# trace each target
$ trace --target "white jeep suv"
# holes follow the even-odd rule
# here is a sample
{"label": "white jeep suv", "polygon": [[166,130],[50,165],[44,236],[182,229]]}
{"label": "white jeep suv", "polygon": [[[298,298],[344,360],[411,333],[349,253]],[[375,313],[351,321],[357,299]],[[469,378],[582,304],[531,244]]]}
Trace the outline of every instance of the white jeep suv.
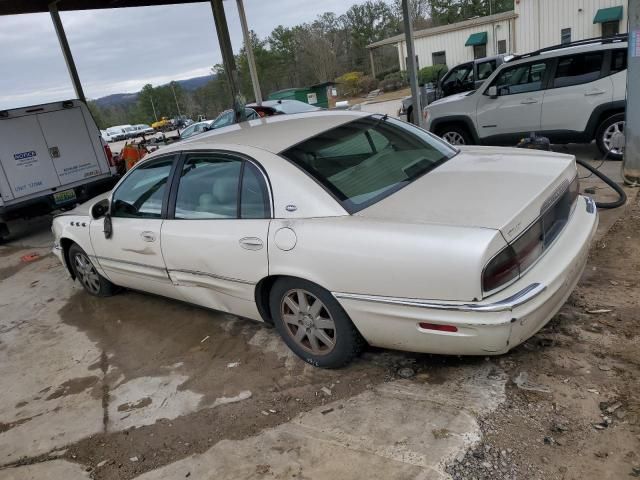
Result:
{"label": "white jeep suv", "polygon": [[611,37],[574,42],[570,44],[547,48],[517,57],[501,66],[475,91],[453,95],[428,105],[423,111],[427,129],[453,144],[513,145],[532,132],[550,139],[552,143],[588,143],[595,139],[600,150],[611,159],[621,159],[623,152],[619,140],[624,131],[626,98],[627,40],[626,34]]}

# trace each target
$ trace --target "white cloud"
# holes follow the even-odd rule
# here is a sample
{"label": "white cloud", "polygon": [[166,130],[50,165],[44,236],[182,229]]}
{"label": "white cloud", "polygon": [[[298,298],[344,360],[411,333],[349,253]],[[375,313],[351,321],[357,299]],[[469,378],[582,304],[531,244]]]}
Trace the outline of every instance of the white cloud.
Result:
{"label": "white cloud", "polygon": [[[114,93],[135,92],[147,83],[162,84],[174,79],[181,79],[208,74],[213,64],[222,63],[210,3],[204,2],[191,4],[104,10],[61,12],[61,16],[87,98],[95,98]],[[33,14],[0,17],[0,63],[3,73],[0,77],[0,110],[73,97],[73,90],[50,18],[48,14]],[[353,4],[365,0],[325,0],[321,2],[308,0],[245,0],[245,9],[249,26],[261,37],[265,37],[278,25],[290,26],[311,21],[319,14],[330,10],[341,15]],[[235,0],[229,0],[224,3],[232,43],[235,53],[242,47],[242,36]]]}

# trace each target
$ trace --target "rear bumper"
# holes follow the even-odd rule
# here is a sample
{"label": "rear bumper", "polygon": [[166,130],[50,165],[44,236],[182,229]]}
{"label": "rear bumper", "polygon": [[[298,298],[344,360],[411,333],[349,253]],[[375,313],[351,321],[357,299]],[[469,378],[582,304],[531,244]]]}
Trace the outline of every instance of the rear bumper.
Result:
{"label": "rear bumper", "polygon": [[[519,280],[503,291],[477,303],[447,302],[341,293],[333,293],[361,333],[372,346],[427,353],[465,355],[493,355],[505,353],[529,338],[544,326],[560,309],[575,287],[585,267],[590,245],[598,224],[598,218],[593,201],[581,196],[568,224],[544,257]],[[457,332],[447,332],[423,329],[419,326],[420,322],[456,326]]]}

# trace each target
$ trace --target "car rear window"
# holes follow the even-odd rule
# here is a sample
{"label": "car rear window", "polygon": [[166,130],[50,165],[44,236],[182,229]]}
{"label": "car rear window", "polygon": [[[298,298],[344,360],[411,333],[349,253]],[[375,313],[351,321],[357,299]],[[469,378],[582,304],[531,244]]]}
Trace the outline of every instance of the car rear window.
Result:
{"label": "car rear window", "polygon": [[601,51],[597,52],[592,52],[563,57],[559,58],[553,83],[553,86],[557,88],[581,84],[591,82],[597,80],[600,76],[604,52]]}
{"label": "car rear window", "polygon": [[356,120],[324,132],[280,153],[312,177],[334,196],[348,212],[354,213],[375,203],[412,182],[454,156],[458,151],[433,135],[409,124],[384,116],[375,115]]}

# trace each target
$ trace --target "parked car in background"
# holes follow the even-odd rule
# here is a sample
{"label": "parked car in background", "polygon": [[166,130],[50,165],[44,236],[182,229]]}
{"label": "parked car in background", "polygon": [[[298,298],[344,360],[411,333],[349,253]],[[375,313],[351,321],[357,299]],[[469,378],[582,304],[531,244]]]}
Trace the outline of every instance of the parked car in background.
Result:
{"label": "parked car in background", "polygon": [[155,133],[155,131],[153,128],[146,124],[138,124],[133,127],[135,129],[137,136],[144,135],[150,135]]}
{"label": "parked car in background", "polygon": [[210,121],[205,121],[192,124],[180,132],[179,136],[180,140],[186,139],[207,131],[210,130],[213,121],[209,120]]}
{"label": "parked car in background", "polygon": [[531,150],[476,147],[456,148],[419,128],[384,115],[327,111],[288,116],[280,115],[219,129],[158,151],[134,166],[108,196],[54,220],[55,253],[90,295],[106,296],[116,292],[116,284],[274,324],[286,344],[305,361],[319,367],[341,367],[353,359],[365,345],[437,354],[498,355],[518,346],[544,326],[562,306],[581,277],[598,220],[593,200],[580,196],[575,157]]}
{"label": "parked car in background", "polygon": [[602,153],[612,159],[622,159],[621,139],[624,131],[626,100],[627,62],[627,35],[618,35],[599,39],[593,39],[547,48],[517,57],[498,68],[488,80],[476,91],[454,95],[435,102],[423,109],[427,128],[452,144],[514,145],[518,140],[532,132],[550,139],[552,143],[589,142],[595,139]]}
{"label": "parked car in background", "polygon": [[110,127],[106,129],[106,131],[111,137],[113,142],[114,141],[119,141],[127,139],[127,133],[123,127],[117,126],[119,127]]}
{"label": "parked car in background", "polygon": [[[513,55],[507,54],[502,54],[495,56],[482,58],[460,64],[445,73],[441,79],[434,85],[428,85],[420,89],[422,108],[436,100],[458,93],[471,91],[477,89],[499,66],[513,58]],[[399,114],[401,117],[406,115],[407,121],[413,122],[413,103],[411,95],[402,99]]]}
{"label": "parked car in background", "polygon": [[138,135],[137,129],[131,125],[125,125],[123,126],[122,126],[126,133],[127,139],[132,139],[137,137]]}
{"label": "parked car in background", "polygon": [[9,235],[8,221],[19,218],[28,218],[46,214],[57,209],[71,208],[76,204],[112,188],[118,178],[110,148],[103,138],[85,103],[77,100],[69,101],[5,110],[0,121],[0,239]]}
{"label": "parked car in background", "polygon": [[[235,115],[233,110],[229,109],[219,114],[214,120],[210,121],[209,129],[216,129],[224,127],[235,123]],[[255,119],[260,117],[256,111],[251,108],[245,107],[245,120],[250,120]]]}
{"label": "parked car in background", "polygon": [[270,116],[274,114],[291,114],[311,112],[324,110],[323,108],[308,104],[298,100],[289,100],[285,99],[281,100],[269,100],[263,101],[261,107],[254,103],[246,105],[260,113],[261,109],[265,114],[260,116]]}
{"label": "parked car in background", "polygon": [[115,141],[115,140],[114,136],[109,133],[105,130],[100,130],[100,133],[103,140],[108,143],[111,142]]}

